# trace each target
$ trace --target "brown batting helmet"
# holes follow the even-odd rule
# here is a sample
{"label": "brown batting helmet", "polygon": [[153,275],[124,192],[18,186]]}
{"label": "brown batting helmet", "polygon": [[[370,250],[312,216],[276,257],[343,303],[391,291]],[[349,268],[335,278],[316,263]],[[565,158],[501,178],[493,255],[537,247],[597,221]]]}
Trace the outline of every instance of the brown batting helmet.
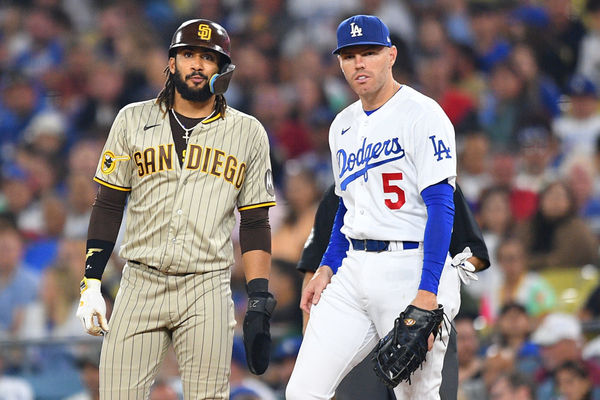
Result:
{"label": "brown batting helmet", "polygon": [[173,49],[186,46],[201,47],[211,49],[223,55],[226,60],[226,64],[231,64],[230,49],[230,39],[228,33],[221,25],[206,19],[195,19],[187,21],[180,25],[173,35],[169,49],[170,54]]}
{"label": "brown batting helmet", "polygon": [[214,74],[209,80],[210,91],[215,94],[223,94],[227,89],[233,73],[235,69],[235,65],[231,64],[230,47],[230,39],[228,33],[221,25],[206,19],[195,19],[187,21],[180,25],[173,35],[169,49],[169,56],[173,56],[175,48],[188,46],[208,48],[217,52],[223,56],[225,61],[221,66],[221,70],[219,74]]}

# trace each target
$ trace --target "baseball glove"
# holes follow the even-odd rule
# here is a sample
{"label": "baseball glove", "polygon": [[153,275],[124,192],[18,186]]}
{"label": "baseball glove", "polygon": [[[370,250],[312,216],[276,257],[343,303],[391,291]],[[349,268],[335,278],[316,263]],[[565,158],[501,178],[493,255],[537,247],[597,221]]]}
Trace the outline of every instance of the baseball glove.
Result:
{"label": "baseball glove", "polygon": [[427,310],[409,305],[394,322],[394,327],[376,346],[373,358],[375,374],[388,386],[393,388],[403,381],[410,381],[410,377],[422,364],[425,360],[428,349],[428,338],[432,333],[436,336],[444,317],[443,306],[439,305],[437,310]]}

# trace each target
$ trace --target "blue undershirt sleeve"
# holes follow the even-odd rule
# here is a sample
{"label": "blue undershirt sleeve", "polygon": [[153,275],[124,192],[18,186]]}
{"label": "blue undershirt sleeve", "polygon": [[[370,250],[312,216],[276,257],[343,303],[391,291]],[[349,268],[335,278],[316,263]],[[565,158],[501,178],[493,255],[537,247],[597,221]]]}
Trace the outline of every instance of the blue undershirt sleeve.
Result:
{"label": "blue undershirt sleeve", "polygon": [[344,217],[347,210],[343,202],[342,198],[340,198],[339,205],[334,220],[329,244],[322,258],[320,265],[327,265],[332,269],[334,274],[336,273],[346,255],[349,248],[349,242],[341,232],[341,228],[343,225]]}
{"label": "blue undershirt sleeve", "polygon": [[419,289],[428,291],[437,294],[438,290],[439,282],[448,252],[453,225],[454,213],[453,188],[446,180],[442,182],[432,185],[424,189],[421,194],[427,208],[428,217],[425,229],[424,238],[424,256],[422,274]]}

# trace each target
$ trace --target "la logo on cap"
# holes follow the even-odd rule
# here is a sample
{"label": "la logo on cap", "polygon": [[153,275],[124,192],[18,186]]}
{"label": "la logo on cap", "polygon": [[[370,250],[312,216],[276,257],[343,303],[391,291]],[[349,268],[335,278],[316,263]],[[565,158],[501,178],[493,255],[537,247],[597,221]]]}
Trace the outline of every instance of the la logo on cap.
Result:
{"label": "la logo on cap", "polygon": [[352,37],[362,36],[362,28],[361,28],[353,22],[349,25],[351,25],[351,32],[350,32]]}

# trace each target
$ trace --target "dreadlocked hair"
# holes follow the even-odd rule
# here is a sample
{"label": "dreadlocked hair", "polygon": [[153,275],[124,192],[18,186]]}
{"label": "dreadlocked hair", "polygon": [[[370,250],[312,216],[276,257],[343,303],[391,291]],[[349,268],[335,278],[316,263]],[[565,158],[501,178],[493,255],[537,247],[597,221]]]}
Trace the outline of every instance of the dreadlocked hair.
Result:
{"label": "dreadlocked hair", "polygon": [[[171,109],[173,108],[174,103],[175,85],[173,81],[173,78],[168,66],[167,66],[164,71],[166,78],[164,87],[159,94],[156,101],[164,115]],[[224,95],[220,94],[215,96],[215,108],[216,114],[220,114],[220,118],[224,118],[227,105]]]}

